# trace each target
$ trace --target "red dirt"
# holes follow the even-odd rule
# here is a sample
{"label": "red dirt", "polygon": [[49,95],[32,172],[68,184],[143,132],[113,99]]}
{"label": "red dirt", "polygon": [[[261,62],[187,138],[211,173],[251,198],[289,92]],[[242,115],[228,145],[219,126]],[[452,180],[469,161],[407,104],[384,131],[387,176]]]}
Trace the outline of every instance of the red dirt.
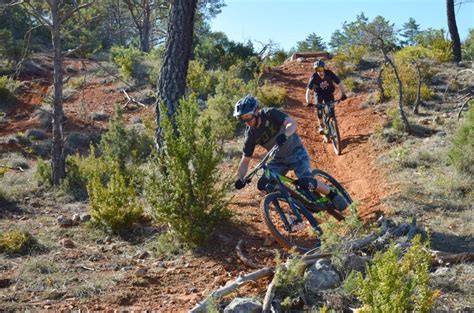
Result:
{"label": "red dirt", "polygon": [[[147,275],[139,282],[132,272],[127,272],[127,277],[105,295],[82,301],[75,299],[66,299],[61,302],[38,308],[105,310],[123,308],[130,310],[184,311],[191,309],[199,301],[212,291],[241,274],[253,271],[238,259],[235,248],[240,238],[244,241],[244,252],[249,259],[262,266],[274,264],[274,253],[272,249],[280,249],[275,242],[269,247],[264,247],[264,241],[269,235],[260,217],[259,206],[262,195],[256,189],[254,181],[250,186],[236,193],[231,208],[235,215],[233,219],[235,224],[221,228],[213,238],[210,246],[184,255],[173,261],[151,259],[146,265],[148,269]],[[303,106],[306,84],[312,70],[311,62],[298,63],[294,62],[272,70],[268,75],[272,83],[280,85],[288,90],[288,102],[284,110],[298,120],[298,131],[312,159],[312,166],[328,172],[338,179],[348,190],[354,199],[360,202],[360,216],[368,217],[385,210],[380,201],[388,195],[389,191],[382,172],[375,162],[379,153],[369,138],[376,127],[382,123],[382,116],[369,107],[362,107],[366,94],[358,94],[340,103],[336,108],[343,146],[342,155],[336,156],[330,144],[324,144],[321,136],[316,133],[315,118],[315,109]],[[86,112],[99,111],[113,112],[113,102],[124,102],[124,96],[117,91],[111,94],[101,82],[94,82],[86,87],[84,97],[87,102]],[[78,115],[81,91],[72,102],[65,103],[68,121],[91,127],[80,120]],[[244,295],[254,294],[263,295],[268,281],[264,279],[241,289],[236,293]],[[17,125],[10,125],[2,134],[25,129],[26,121],[18,121]],[[128,119],[133,115],[152,113],[143,111],[125,114]],[[115,275],[103,271],[103,275]],[[229,164],[229,170],[236,169]],[[106,124],[99,123],[101,129]]]}

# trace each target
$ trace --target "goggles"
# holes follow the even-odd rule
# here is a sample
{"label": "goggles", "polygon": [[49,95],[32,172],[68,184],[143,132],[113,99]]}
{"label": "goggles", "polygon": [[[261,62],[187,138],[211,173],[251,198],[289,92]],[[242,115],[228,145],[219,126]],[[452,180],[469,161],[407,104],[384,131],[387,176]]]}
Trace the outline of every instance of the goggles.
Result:
{"label": "goggles", "polygon": [[323,67],[316,67],[315,70],[317,72],[324,72],[325,68]]}
{"label": "goggles", "polygon": [[241,121],[246,122],[250,122],[254,117],[254,115],[250,113],[246,113],[248,114],[244,114],[239,117]]}

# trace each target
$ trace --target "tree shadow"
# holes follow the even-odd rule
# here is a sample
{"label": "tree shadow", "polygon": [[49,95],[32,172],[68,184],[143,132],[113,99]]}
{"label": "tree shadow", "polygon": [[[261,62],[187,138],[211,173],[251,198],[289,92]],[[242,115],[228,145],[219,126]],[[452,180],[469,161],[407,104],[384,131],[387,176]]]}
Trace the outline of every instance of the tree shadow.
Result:
{"label": "tree shadow", "polygon": [[470,252],[474,251],[474,239],[470,236],[461,236],[450,234],[438,232],[432,232],[431,235],[431,245],[434,250],[442,251],[449,253],[455,253]]}
{"label": "tree shadow", "polygon": [[3,219],[10,218],[13,216],[23,215],[27,213],[26,211],[19,206],[17,202],[11,201],[4,199],[0,199],[0,219]]}
{"label": "tree shadow", "polygon": [[[355,145],[356,146],[360,144],[365,143],[369,140],[370,136],[370,134],[366,134],[362,135],[357,135],[349,136],[342,138],[341,143],[342,152],[343,154],[352,150],[350,147]],[[346,149],[349,148],[349,150]]]}

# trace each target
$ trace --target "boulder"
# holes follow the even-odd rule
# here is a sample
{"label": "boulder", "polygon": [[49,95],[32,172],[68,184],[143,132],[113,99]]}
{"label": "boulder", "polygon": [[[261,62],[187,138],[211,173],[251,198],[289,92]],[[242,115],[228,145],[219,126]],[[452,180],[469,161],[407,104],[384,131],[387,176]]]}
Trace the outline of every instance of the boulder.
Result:
{"label": "boulder", "polygon": [[260,313],[262,310],[262,303],[257,300],[256,300],[249,298],[236,298],[232,300],[232,302],[224,309],[224,313]]}
{"label": "boulder", "polygon": [[330,289],[337,287],[341,283],[341,279],[337,271],[332,267],[329,259],[320,259],[313,265],[306,270],[304,275],[304,279],[306,290],[310,292],[315,293],[321,290]]}

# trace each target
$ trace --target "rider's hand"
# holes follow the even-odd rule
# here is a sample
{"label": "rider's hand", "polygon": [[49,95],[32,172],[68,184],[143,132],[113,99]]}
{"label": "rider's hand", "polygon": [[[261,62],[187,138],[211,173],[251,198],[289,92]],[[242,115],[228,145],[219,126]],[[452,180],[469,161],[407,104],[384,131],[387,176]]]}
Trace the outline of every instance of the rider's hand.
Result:
{"label": "rider's hand", "polygon": [[287,137],[283,132],[282,134],[278,135],[275,140],[276,140],[276,144],[279,146],[281,146],[286,142],[287,138]]}
{"label": "rider's hand", "polygon": [[343,93],[340,99],[341,100],[346,100],[347,98],[348,97],[344,94]]}
{"label": "rider's hand", "polygon": [[234,184],[235,188],[239,190],[243,188],[244,186],[245,188],[246,183],[243,179],[240,179],[236,180]]}

